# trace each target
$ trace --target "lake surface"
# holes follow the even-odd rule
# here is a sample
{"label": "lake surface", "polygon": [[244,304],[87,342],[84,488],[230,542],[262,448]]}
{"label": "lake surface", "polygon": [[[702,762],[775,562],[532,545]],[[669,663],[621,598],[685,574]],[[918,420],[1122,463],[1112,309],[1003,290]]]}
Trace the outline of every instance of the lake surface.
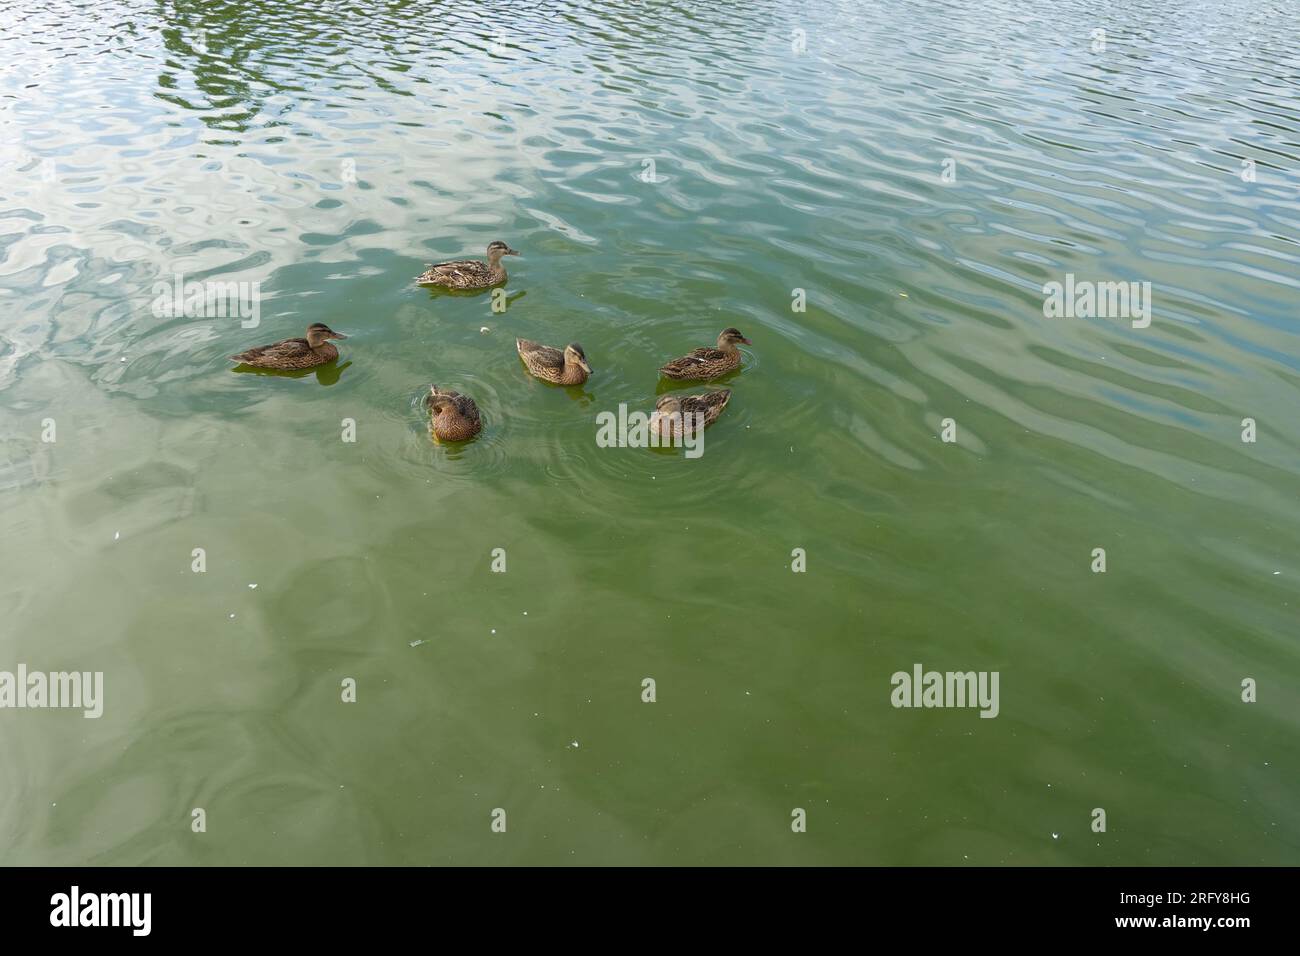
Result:
{"label": "lake surface", "polygon": [[[812,3],[161,4],[112,1],[9,7],[0,19],[0,669],[103,671],[103,717],[66,710],[0,710],[0,862],[11,864],[1300,864],[1300,320],[1300,14],[1292,4],[1050,2]],[[598,413],[654,406],[660,365],[736,325],[753,341],[703,453],[596,446]],[[231,353],[292,335],[318,320],[349,334],[337,366],[295,378],[232,372]],[[891,674],[925,670],[998,672],[1000,710],[892,707]],[[504,297],[434,294],[411,283],[427,262],[481,254],[498,237],[517,247]],[[1150,326],[1120,316],[1047,317],[1045,284],[1149,281]],[[259,283],[257,328],[231,316],[158,314],[155,288],[183,280]],[[584,346],[596,374],[581,389],[547,387],[523,373],[514,336]],[[486,428],[463,446],[434,444],[419,400],[433,381],[476,397]]]}

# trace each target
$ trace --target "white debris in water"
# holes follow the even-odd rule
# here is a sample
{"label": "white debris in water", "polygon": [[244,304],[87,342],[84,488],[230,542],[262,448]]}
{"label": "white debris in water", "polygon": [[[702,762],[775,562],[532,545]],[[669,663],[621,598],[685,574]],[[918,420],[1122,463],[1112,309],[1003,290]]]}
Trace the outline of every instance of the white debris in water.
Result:
{"label": "white debris in water", "polygon": [[428,641],[424,639],[420,639],[415,641],[409,642],[409,647],[414,648],[422,645],[423,644],[428,643]]}
{"label": "white debris in water", "polygon": [[579,741],[575,740],[571,742],[570,747],[575,748],[575,749],[579,747]]}
{"label": "white debris in water", "polygon": [[491,634],[496,634],[496,629],[491,629]]}
{"label": "white debris in water", "polygon": [[486,334],[490,332],[489,328],[485,326],[480,328],[480,334]]}
{"label": "white debris in water", "polygon": [[235,619],[236,614],[232,613],[229,615],[229,619]]}
{"label": "white debris in water", "polygon": [[1059,839],[1059,834],[1053,832],[1051,835],[1054,840]]}
{"label": "white debris in water", "polygon": [[114,541],[116,541],[120,539],[120,531],[114,533]]}
{"label": "white debris in water", "polygon": [[249,589],[255,589],[259,586],[255,583],[249,583],[248,586]]}

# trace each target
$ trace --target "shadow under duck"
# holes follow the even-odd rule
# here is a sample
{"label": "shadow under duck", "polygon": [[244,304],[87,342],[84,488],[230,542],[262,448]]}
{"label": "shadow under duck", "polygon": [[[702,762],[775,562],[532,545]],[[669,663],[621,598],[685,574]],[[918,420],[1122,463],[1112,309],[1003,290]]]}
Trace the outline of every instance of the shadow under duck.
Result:
{"label": "shadow under duck", "polygon": [[716,348],[703,347],[695,349],[686,355],[672,360],[659,369],[661,375],[674,380],[706,380],[718,377],[739,368],[741,364],[741,355],[736,343],[752,344],[737,328],[729,327],[719,334]]}
{"label": "shadow under duck", "polygon": [[255,368],[290,370],[307,369],[334,361],[340,356],[337,349],[328,339],[347,339],[347,335],[335,331],[322,323],[314,323],[306,329],[306,337],[287,339],[268,345],[255,347],[229,357],[230,359]]}
{"label": "shadow under duck", "polygon": [[488,288],[506,282],[507,274],[500,261],[503,255],[520,255],[517,251],[511,248],[504,242],[498,240],[490,243],[486,249],[487,263],[477,260],[455,260],[426,266],[426,271],[416,279],[417,283],[423,285],[434,285],[457,290],[468,290]]}
{"label": "shadow under duck", "polygon": [[649,418],[649,428],[663,437],[681,438],[716,422],[729,402],[732,393],[730,389],[721,389],[710,392],[684,396],[668,394],[662,396],[657,400],[655,410]]}
{"label": "shadow under duck", "polygon": [[586,383],[591,371],[581,345],[575,342],[569,344],[562,350],[517,337],[516,342],[518,353],[529,373],[538,378],[551,383],[568,386]]}
{"label": "shadow under duck", "polygon": [[463,441],[473,437],[481,430],[481,420],[478,408],[474,400],[453,390],[441,389],[436,385],[430,385],[430,393],[425,401],[431,413],[430,430],[437,440],[450,442]]}

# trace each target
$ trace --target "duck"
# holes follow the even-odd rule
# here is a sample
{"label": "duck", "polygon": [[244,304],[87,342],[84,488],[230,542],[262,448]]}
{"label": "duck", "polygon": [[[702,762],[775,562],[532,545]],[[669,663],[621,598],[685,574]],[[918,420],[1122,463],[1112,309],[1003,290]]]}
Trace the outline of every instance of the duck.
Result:
{"label": "duck", "polygon": [[716,348],[703,347],[694,349],[687,355],[671,360],[659,369],[662,376],[677,380],[706,380],[718,377],[739,368],[741,363],[741,355],[736,343],[752,344],[737,328],[729,327],[719,334]]}
{"label": "duck", "polygon": [[442,389],[433,383],[426,401],[431,413],[430,430],[438,440],[449,442],[465,441],[476,435],[481,429],[481,417],[477,406],[472,398],[449,389]]}
{"label": "duck", "polygon": [[333,330],[323,323],[316,322],[307,327],[305,338],[286,339],[269,345],[255,347],[229,357],[233,361],[257,368],[293,370],[310,368],[338,360],[339,353],[336,347],[329,343],[327,339],[347,339],[347,335]]}
{"label": "duck", "polygon": [[575,342],[569,343],[563,350],[517,337],[516,344],[518,353],[529,373],[544,381],[565,386],[580,385],[586,382],[591,372],[582,346]]}
{"label": "duck", "polygon": [[484,289],[506,282],[507,274],[500,261],[502,256],[521,254],[502,241],[497,240],[490,243],[486,248],[487,263],[477,260],[457,260],[428,265],[425,272],[417,278],[417,284],[434,285],[456,290]]}
{"label": "duck", "polygon": [[720,389],[705,393],[683,396],[671,394],[660,395],[649,421],[649,429],[663,437],[682,438],[715,423],[729,402],[732,393],[730,389]]}

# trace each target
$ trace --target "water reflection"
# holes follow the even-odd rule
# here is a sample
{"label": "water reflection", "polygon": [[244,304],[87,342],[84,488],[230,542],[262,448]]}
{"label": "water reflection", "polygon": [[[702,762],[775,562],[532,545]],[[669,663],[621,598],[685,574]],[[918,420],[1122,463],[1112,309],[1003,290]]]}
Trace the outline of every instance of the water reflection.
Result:
{"label": "water reflection", "polygon": [[[431,300],[447,298],[451,299],[464,298],[476,298],[486,293],[491,293],[495,303],[500,300],[497,296],[498,290],[503,294],[509,283],[507,282],[494,287],[478,289],[453,289],[441,286],[426,284],[420,284],[420,288],[426,290]],[[504,300],[506,308],[527,294],[524,290],[520,290],[505,296]]]}
{"label": "water reflection", "polygon": [[285,370],[263,369],[241,364],[231,369],[233,373],[294,379],[300,379],[314,374],[321,386],[331,386],[337,384],[345,370],[353,364],[351,360],[340,363],[336,360],[313,368],[297,370]]}

